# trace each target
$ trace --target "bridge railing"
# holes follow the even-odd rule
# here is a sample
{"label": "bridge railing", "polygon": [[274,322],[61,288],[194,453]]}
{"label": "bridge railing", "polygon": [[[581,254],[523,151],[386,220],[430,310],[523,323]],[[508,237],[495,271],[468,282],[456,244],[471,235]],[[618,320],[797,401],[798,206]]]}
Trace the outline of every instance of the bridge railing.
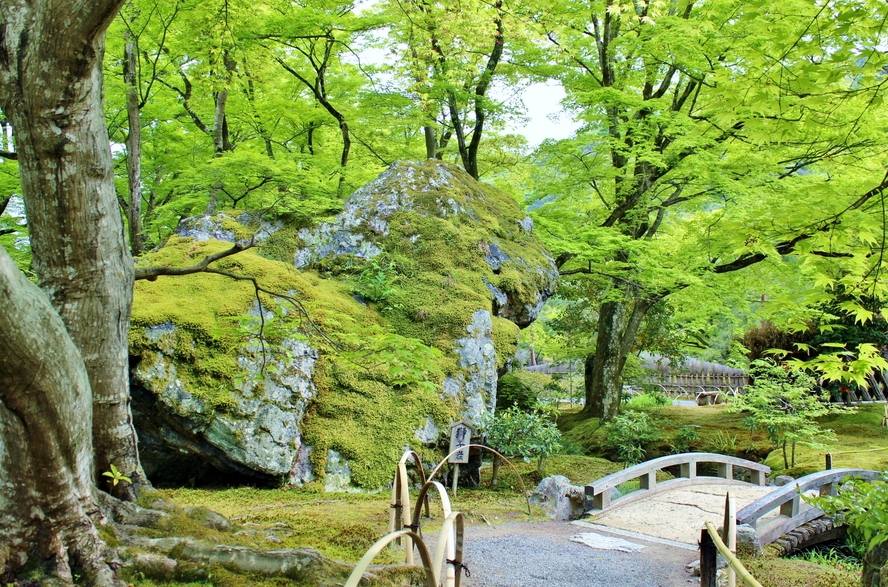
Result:
{"label": "bridge railing", "polygon": [[[697,467],[700,463],[717,463],[717,477],[705,477],[705,482],[734,482],[733,468],[738,467],[749,471],[751,484],[765,485],[765,477],[771,471],[769,466],[744,459],[713,453],[681,453],[650,460],[627,468],[602,478],[585,486],[587,513],[599,513],[647,497],[653,493],[692,484],[699,483]],[[613,500],[611,496],[612,490],[621,484],[638,479],[639,489]],[[679,477],[658,483],[656,478],[657,472],[668,467],[679,467]]]}
{"label": "bridge railing", "polygon": [[[815,490],[820,495],[834,495],[838,483],[844,479],[856,477],[869,481],[879,478],[880,473],[874,470],[845,468],[847,469],[832,469],[805,476],[770,493],[742,508],[737,514],[737,523],[750,525],[755,528],[762,545],[769,544],[784,534],[803,524],[822,516],[823,511],[804,502],[800,494]],[[776,509],[778,515],[763,519]]]}

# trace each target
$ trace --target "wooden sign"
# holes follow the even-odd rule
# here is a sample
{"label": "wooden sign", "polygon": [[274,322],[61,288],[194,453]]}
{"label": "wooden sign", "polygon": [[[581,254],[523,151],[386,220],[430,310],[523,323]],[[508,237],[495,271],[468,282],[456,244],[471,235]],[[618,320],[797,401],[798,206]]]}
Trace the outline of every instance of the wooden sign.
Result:
{"label": "wooden sign", "polygon": [[467,447],[461,451],[462,447],[466,447],[471,443],[471,439],[474,433],[474,428],[464,422],[460,421],[455,423],[450,426],[451,435],[448,462],[452,464],[464,464],[469,462],[469,451]]}

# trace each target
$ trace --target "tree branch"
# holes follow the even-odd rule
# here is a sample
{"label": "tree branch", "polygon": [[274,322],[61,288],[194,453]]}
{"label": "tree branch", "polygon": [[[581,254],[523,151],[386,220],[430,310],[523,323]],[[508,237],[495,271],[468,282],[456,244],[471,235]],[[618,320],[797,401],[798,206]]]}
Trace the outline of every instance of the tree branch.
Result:
{"label": "tree branch", "polygon": [[226,257],[231,256],[252,247],[255,241],[251,240],[247,245],[236,243],[229,249],[213,254],[207,256],[198,264],[186,267],[166,267],[162,266],[140,267],[135,267],[135,280],[145,280],[154,281],[160,276],[180,276],[209,271],[209,265]]}

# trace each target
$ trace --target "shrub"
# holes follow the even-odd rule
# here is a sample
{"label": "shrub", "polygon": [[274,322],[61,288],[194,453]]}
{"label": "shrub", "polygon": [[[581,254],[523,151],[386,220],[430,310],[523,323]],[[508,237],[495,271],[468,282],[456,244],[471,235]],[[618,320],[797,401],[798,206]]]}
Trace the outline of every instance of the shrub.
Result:
{"label": "shrub", "polygon": [[498,410],[508,409],[515,406],[520,410],[524,412],[529,412],[533,411],[537,398],[530,386],[526,385],[520,378],[510,371],[498,379],[497,389],[496,406]]}
{"label": "shrub", "polygon": [[691,448],[691,442],[697,441],[700,437],[696,426],[690,425],[684,425],[677,430],[672,444],[673,453],[682,453],[689,452]]}
{"label": "shrub", "polygon": [[[494,414],[487,414],[481,424],[481,434],[486,437],[489,445],[508,457],[521,456],[527,463],[536,458],[538,472],[540,472],[545,458],[561,449],[561,435],[554,423],[545,416],[537,412],[524,412],[514,406]],[[495,476],[491,484],[496,482]]]}
{"label": "shrub", "polygon": [[607,439],[604,445],[615,451],[619,459],[628,464],[634,464],[643,461],[646,453],[646,445],[660,439],[660,432],[656,424],[648,414],[633,410],[626,410],[604,426]]}
{"label": "shrub", "polygon": [[[769,438],[782,448],[785,468],[795,467],[795,448],[798,443],[815,446],[835,438],[831,430],[819,428],[816,419],[836,410],[829,405],[825,392],[815,391],[816,381],[804,372],[786,365],[779,365],[769,359],[760,359],[752,362],[749,372],[753,382],[744,394],[739,396],[728,409],[733,412],[742,411],[748,413],[747,425],[751,430],[760,429],[765,430]],[[786,450],[791,447],[791,457]]]}
{"label": "shrub", "polygon": [[672,405],[672,400],[664,394],[656,391],[646,391],[639,394],[633,395],[623,404],[629,408],[641,408],[665,406]]}

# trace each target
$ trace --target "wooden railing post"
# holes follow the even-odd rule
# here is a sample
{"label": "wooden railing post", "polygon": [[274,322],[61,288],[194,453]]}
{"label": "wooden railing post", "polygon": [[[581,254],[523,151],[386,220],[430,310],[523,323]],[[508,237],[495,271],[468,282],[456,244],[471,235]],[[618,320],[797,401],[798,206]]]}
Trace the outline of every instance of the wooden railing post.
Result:
{"label": "wooden railing post", "polygon": [[700,583],[701,587],[716,587],[717,561],[717,548],[708,531],[705,528],[701,530],[700,549],[700,575],[701,579]]}

